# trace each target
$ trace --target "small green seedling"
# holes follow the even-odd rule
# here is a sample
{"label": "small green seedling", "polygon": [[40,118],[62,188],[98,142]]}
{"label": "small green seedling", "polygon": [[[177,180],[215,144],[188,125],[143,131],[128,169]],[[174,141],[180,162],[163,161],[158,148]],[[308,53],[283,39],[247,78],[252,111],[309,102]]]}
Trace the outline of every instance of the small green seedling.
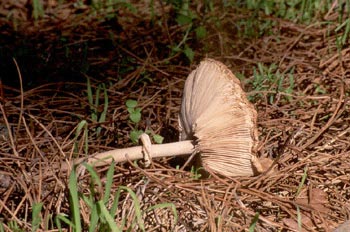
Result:
{"label": "small green seedling", "polygon": [[159,144],[163,143],[164,137],[160,136],[162,135],[154,134],[153,137],[154,141],[158,144]]}
{"label": "small green seedling", "polygon": [[138,124],[141,120],[142,117],[141,112],[141,108],[137,107],[138,103],[136,100],[128,99],[125,104],[126,105],[129,116],[130,121],[135,125],[133,129],[130,133],[130,138],[133,143],[136,144],[138,143],[138,140],[141,134],[145,133],[152,136],[153,140],[157,143],[160,144],[162,143],[164,138],[161,135],[155,134],[150,130],[143,131],[138,129]]}
{"label": "small green seedling", "polygon": [[[195,11],[191,10],[189,1],[180,1],[176,3],[173,1],[173,5],[176,11],[176,16],[175,21],[176,19],[177,24],[183,28],[183,36],[181,41],[175,45],[171,46],[172,53],[176,53],[180,52],[184,54],[188,59],[191,63],[193,61],[195,53],[193,49],[189,46],[189,42],[192,38],[194,33],[198,40],[205,38],[207,34],[206,28],[203,26],[197,25],[197,23],[200,19]],[[205,4],[206,10],[212,10],[212,4]]]}
{"label": "small green seedling", "polygon": [[[87,77],[87,95],[91,113],[91,118],[93,122],[95,122],[102,123],[106,121],[106,117],[108,109],[108,105],[109,103],[107,90],[105,84],[100,84],[96,90],[95,95],[95,100],[93,97],[93,92],[89,77],[88,79]],[[99,103],[101,89],[104,93],[104,100],[103,111],[100,113],[98,109],[100,108],[100,101]],[[99,136],[101,132],[102,128],[102,127],[98,126],[96,130],[96,135]]]}
{"label": "small green seedling", "polygon": [[130,121],[134,123],[136,125],[130,133],[130,138],[133,143],[136,144],[138,143],[138,139],[139,137],[143,132],[142,130],[138,130],[137,128],[139,123],[141,119],[141,108],[137,107],[138,103],[136,100],[134,100],[130,99],[126,101],[127,110],[129,113],[129,117]]}
{"label": "small green seedling", "polygon": [[141,108],[137,107],[138,102],[135,100],[130,99],[126,101],[126,103],[127,109],[129,113],[129,118],[132,122],[136,124],[140,122],[141,118]]}
{"label": "small green seedling", "polygon": [[200,170],[204,169],[203,167],[195,168],[197,167],[193,166],[191,168],[191,177],[195,180],[199,180],[202,176],[200,172]]}
{"label": "small green seedling", "polygon": [[281,73],[279,70],[277,65],[273,63],[269,66],[265,66],[263,63],[258,63],[257,67],[254,67],[253,72],[253,78],[250,82],[255,92],[259,92],[253,96],[249,97],[249,100],[254,101],[258,98],[262,98],[264,96],[261,92],[270,92],[266,95],[268,98],[270,104],[274,104],[276,100],[279,93],[284,93],[283,97],[282,99],[286,101],[291,101],[291,94],[293,93],[294,85],[294,68],[291,68],[288,73]]}

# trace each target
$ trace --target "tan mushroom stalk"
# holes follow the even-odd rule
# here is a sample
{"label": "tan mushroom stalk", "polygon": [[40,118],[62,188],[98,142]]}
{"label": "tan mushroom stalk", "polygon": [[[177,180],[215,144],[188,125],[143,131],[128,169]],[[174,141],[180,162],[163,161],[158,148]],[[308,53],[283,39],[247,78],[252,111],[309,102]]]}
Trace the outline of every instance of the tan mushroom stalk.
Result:
{"label": "tan mushroom stalk", "polygon": [[[247,99],[245,94],[240,85],[240,82],[225,65],[217,61],[210,59],[205,59],[188,77],[185,84],[179,120],[180,128],[180,142],[157,145],[153,145],[150,147],[152,158],[159,157],[182,155],[197,152],[200,162],[207,171],[226,176],[251,176],[262,170],[260,164],[255,155],[255,152],[258,140],[256,122],[257,114],[253,106]],[[95,166],[105,165],[111,162],[111,158],[118,162],[144,158],[143,146],[114,150],[97,154],[87,159],[87,162]]]}

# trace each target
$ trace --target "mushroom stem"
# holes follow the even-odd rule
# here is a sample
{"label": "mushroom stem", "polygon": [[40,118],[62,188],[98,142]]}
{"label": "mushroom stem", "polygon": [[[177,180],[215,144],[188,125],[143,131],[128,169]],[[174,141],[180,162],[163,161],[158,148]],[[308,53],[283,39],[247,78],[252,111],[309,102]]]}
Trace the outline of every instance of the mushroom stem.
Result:
{"label": "mushroom stem", "polygon": [[[142,146],[133,147],[121,149],[116,149],[96,154],[88,158],[86,162],[96,167],[110,164],[112,158],[116,163],[123,162],[129,160],[135,160],[144,158],[143,150]],[[156,144],[151,146],[151,158],[164,157],[184,155],[193,153],[195,148],[191,140],[183,141],[165,144]],[[75,163],[80,163],[86,159],[80,159]]]}

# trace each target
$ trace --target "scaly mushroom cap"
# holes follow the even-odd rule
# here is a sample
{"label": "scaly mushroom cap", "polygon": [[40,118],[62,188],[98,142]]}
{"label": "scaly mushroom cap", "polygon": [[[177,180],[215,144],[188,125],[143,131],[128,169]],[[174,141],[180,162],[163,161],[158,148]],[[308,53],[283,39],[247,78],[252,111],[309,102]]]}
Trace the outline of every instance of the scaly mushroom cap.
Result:
{"label": "scaly mushroom cap", "polygon": [[180,132],[180,140],[194,139],[196,151],[199,151],[201,163],[206,170],[226,176],[253,176],[255,171],[252,162],[256,162],[255,153],[258,140],[256,122],[257,114],[253,106],[247,99],[245,94],[240,85],[240,82],[228,68],[220,62],[210,59],[205,59],[189,76],[186,81],[182,100],[181,111],[179,116]]}

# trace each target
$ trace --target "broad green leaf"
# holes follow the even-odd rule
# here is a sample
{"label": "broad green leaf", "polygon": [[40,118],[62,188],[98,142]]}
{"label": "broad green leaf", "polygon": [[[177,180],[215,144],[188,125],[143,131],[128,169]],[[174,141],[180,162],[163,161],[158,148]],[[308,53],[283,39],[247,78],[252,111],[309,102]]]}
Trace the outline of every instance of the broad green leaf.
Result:
{"label": "broad green leaf", "polygon": [[35,203],[33,204],[32,217],[32,230],[33,232],[37,230],[39,228],[41,221],[41,211],[43,204],[42,202],[38,202],[40,203]]}
{"label": "broad green leaf", "polygon": [[144,132],[141,130],[134,130],[130,132],[130,137],[131,141],[135,144],[139,143],[138,142],[139,136]]}
{"label": "broad green leaf", "polygon": [[157,134],[153,135],[153,137],[154,141],[158,144],[162,144],[164,139],[165,138],[160,135]]}
{"label": "broad green leaf", "polygon": [[176,18],[176,22],[180,25],[185,25],[191,23],[193,19],[191,17],[181,14],[179,14]]}
{"label": "broad green leaf", "polygon": [[126,106],[129,108],[135,108],[137,105],[138,104],[136,100],[128,99],[126,102]]}
{"label": "broad green leaf", "polygon": [[135,111],[129,115],[130,120],[135,123],[139,123],[141,119],[141,113],[136,111]]}
{"label": "broad green leaf", "polygon": [[206,37],[207,32],[205,28],[206,27],[200,26],[195,29],[197,39],[204,39],[202,38]]}
{"label": "broad green leaf", "polygon": [[184,52],[184,53],[188,59],[192,62],[194,58],[194,52],[190,47],[186,46],[183,52]]}
{"label": "broad green leaf", "polygon": [[135,112],[135,108],[127,108],[128,113],[131,114]]}

